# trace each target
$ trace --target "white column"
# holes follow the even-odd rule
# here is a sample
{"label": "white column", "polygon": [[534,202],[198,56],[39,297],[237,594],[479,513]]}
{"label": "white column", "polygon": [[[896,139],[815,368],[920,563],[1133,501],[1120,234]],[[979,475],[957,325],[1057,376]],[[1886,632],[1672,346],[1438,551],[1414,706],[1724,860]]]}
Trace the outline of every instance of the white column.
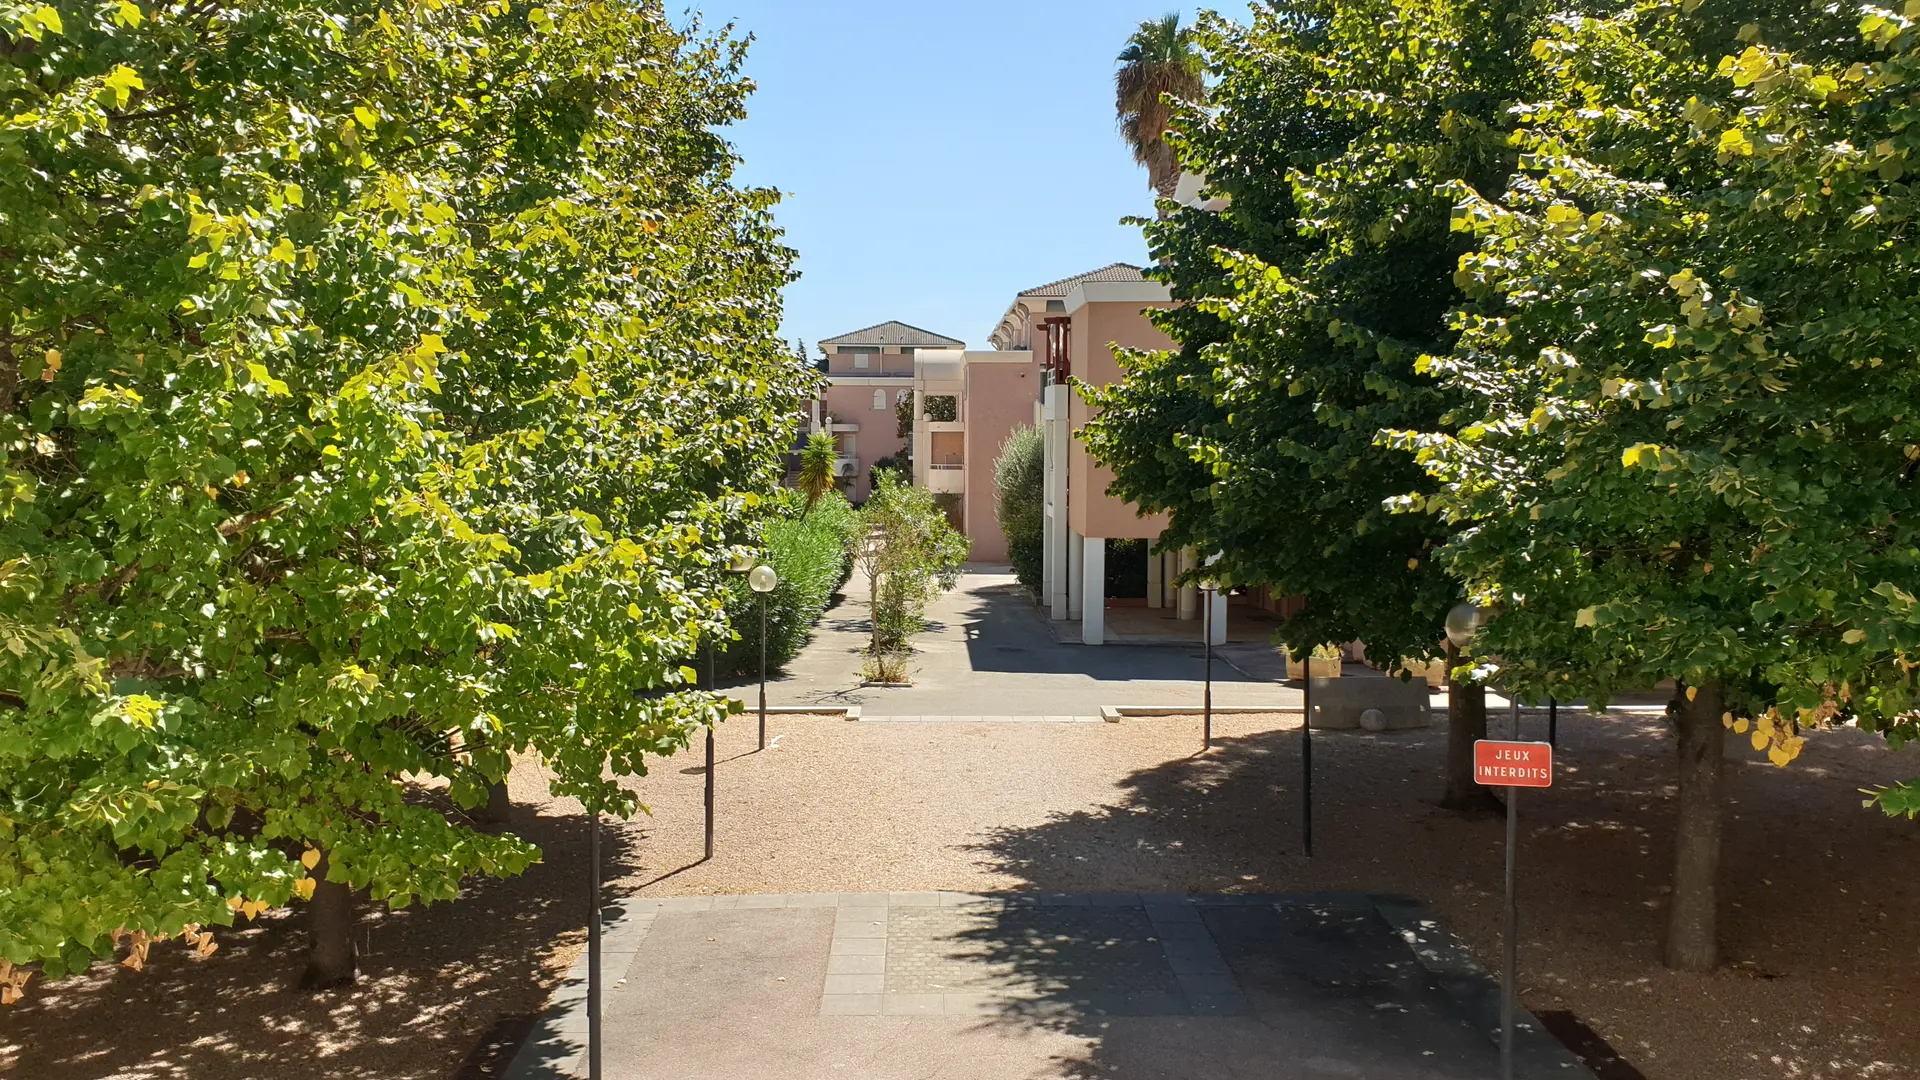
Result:
{"label": "white column", "polygon": [[1147,581],[1146,588],[1148,609],[1159,609],[1163,607],[1162,555],[1157,551],[1150,551],[1147,558]]}
{"label": "white column", "polygon": [[1158,556],[1162,569],[1162,607],[1178,608],[1178,588],[1172,583],[1179,572],[1179,556],[1177,551],[1169,550]]}
{"label": "white column", "polygon": [[1049,615],[1054,620],[1070,619],[1070,580],[1073,567],[1069,549],[1066,431],[1066,422],[1061,397],[1062,387],[1047,387],[1043,410],[1048,419],[1045,425],[1046,492],[1053,516],[1047,523],[1046,547],[1052,554],[1053,573],[1048,583]]}
{"label": "white column", "polygon": [[1212,609],[1207,634],[1212,644],[1217,646],[1226,644],[1228,620],[1228,598],[1224,591],[1215,590],[1212,601]]}
{"label": "white column", "polygon": [[1085,537],[1083,544],[1083,594],[1082,641],[1088,645],[1102,645],[1104,640],[1105,572],[1106,539],[1101,537]]}
{"label": "white column", "polygon": [[[1187,621],[1200,619],[1198,589],[1189,583],[1178,588],[1178,619]],[[1181,573],[1188,573],[1197,568],[1197,558],[1192,548],[1184,548],[1179,553],[1179,564]]]}
{"label": "white column", "polygon": [[1084,574],[1084,555],[1086,548],[1083,538],[1069,526],[1068,530],[1067,619],[1078,619],[1082,617]]}

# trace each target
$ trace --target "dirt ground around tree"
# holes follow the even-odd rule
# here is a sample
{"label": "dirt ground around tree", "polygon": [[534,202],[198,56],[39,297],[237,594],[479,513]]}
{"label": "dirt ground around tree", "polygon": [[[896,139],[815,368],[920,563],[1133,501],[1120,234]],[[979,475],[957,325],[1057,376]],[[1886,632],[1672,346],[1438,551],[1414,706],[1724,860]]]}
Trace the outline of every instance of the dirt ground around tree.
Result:
{"label": "dirt ground around tree", "polygon": [[[820,716],[773,716],[771,748],[755,754],[752,718],[730,720],[718,737],[716,858],[701,863],[703,774],[697,756],[665,761],[636,785],[654,814],[608,829],[607,895],[887,890],[1248,891],[1368,890],[1425,899],[1485,960],[1497,956],[1503,841],[1500,818],[1465,818],[1435,809],[1444,732],[1315,735],[1316,857],[1300,855],[1298,718],[1272,715],[1216,717],[1216,749],[1198,755],[1198,718],[1164,717],[1112,724],[851,722]],[[1784,771],[1732,750],[1723,892],[1724,969],[1706,977],[1665,972],[1658,951],[1670,852],[1674,773],[1670,743],[1658,718],[1597,718],[1563,716],[1558,783],[1522,801],[1523,1001],[1535,1011],[1573,1013],[1650,1080],[1920,1079],[1920,1026],[1911,1023],[1920,961],[1920,826],[1861,809],[1860,788],[1920,773],[1920,750],[1896,754],[1858,732],[1825,733]],[[0,1013],[0,1076],[28,1079],[309,1077],[464,1080],[500,1074],[517,1034],[581,946],[585,907],[585,825],[576,805],[549,797],[538,766],[524,761],[513,778],[517,828],[544,845],[547,859],[518,880],[476,883],[459,902],[394,913],[366,913],[360,988],[316,997],[295,991],[303,944],[297,918],[280,916],[216,934],[222,950],[206,962],[161,945],[143,973],[107,968],[53,986],[35,984],[28,1002]]]}

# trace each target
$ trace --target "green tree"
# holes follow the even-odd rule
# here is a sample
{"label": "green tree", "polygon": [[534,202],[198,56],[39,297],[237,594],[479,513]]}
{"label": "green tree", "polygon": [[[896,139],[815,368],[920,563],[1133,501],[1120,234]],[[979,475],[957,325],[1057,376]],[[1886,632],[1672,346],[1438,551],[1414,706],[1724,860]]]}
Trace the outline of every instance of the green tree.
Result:
{"label": "green tree", "polygon": [[[1153,317],[1182,347],[1124,356],[1125,380],[1085,394],[1100,412],[1081,434],[1093,454],[1115,470],[1114,492],[1171,519],[1161,545],[1222,553],[1217,572],[1227,581],[1264,583],[1307,600],[1278,634],[1295,656],[1328,642],[1361,639],[1376,661],[1428,657],[1440,646],[1444,614],[1463,595],[1457,580],[1430,557],[1449,533],[1442,521],[1391,513],[1387,499],[1434,486],[1408,455],[1375,441],[1383,427],[1440,427],[1454,400],[1414,365],[1419,356],[1451,345],[1447,313],[1462,301],[1453,270],[1467,243],[1449,232],[1448,182],[1500,183],[1514,163],[1503,132],[1510,102],[1525,96],[1534,4],[1468,0],[1301,0],[1262,6],[1249,27],[1207,16],[1196,33],[1212,74],[1208,108],[1181,109],[1177,145],[1186,167],[1204,172],[1224,211],[1183,208],[1145,227],[1163,276],[1184,305]],[[1484,689],[1470,681],[1453,688],[1445,806],[1488,809],[1492,799],[1471,780],[1471,742],[1485,733]]]}
{"label": "green tree", "polygon": [[162,935],[213,947],[205,929],[302,896],[314,899],[313,984],[352,979],[348,905],[355,890],[394,906],[453,898],[467,874],[514,874],[539,854],[521,838],[476,832],[461,815],[408,796],[413,779],[431,778],[458,808],[478,806],[515,751],[537,752],[556,773],[555,790],[621,814],[635,803],[602,773],[633,774],[727,711],[677,661],[725,629],[720,569],[752,536],[753,505],[771,485],[810,380],[774,336],[789,259],[767,214],[775,195],[732,185],[733,156],[715,130],[743,112],[740,44],[674,28],[658,6],[560,0],[544,6],[259,0],[174,7],[127,4],[0,5],[0,448],[0,961],[13,994],[31,963],[52,977],[84,968],[132,934],[135,959]]}
{"label": "green tree", "polygon": [[1119,67],[1115,75],[1116,111],[1122,137],[1134,154],[1136,162],[1148,170],[1149,185],[1163,198],[1171,198],[1180,177],[1180,166],[1165,136],[1174,116],[1168,101],[1199,102],[1205,95],[1205,67],[1191,28],[1180,27],[1180,15],[1173,13],[1140,23],[1117,58]]}
{"label": "green tree", "polygon": [[[1782,766],[1800,752],[1805,731],[1848,718],[1899,743],[1913,738],[1920,563],[1914,525],[1920,391],[1909,359],[1920,347],[1916,252],[1904,236],[1916,205],[1906,178],[1914,106],[1905,85],[1920,68],[1920,32],[1911,20],[1870,9],[1852,35],[1837,16],[1809,10],[1743,26],[1728,54],[1700,46],[1743,22],[1695,5],[1642,5],[1612,18],[1559,21],[1535,49],[1552,73],[1551,93],[1527,110],[1521,135],[1527,168],[1503,190],[1461,190],[1457,223],[1481,241],[1460,272],[1497,315],[1463,313],[1458,347],[1427,364],[1465,395],[1459,431],[1402,435],[1445,486],[1424,502],[1460,528],[1443,557],[1501,613],[1485,631],[1506,683],[1529,695],[1585,696],[1592,703],[1670,677],[1682,688],[1669,710],[1679,738],[1679,827],[1665,955],[1670,966],[1704,970],[1715,965],[1722,741],[1730,728]],[[1877,795],[1890,814],[1920,809],[1911,783]]]}
{"label": "green tree", "polygon": [[953,528],[929,491],[901,483],[890,470],[876,470],[874,490],[862,508],[853,543],[855,567],[867,581],[872,632],[868,655],[876,662],[890,651],[904,648],[909,638],[922,628],[925,605],[941,592],[952,587],[968,552],[968,540]]}
{"label": "green tree", "polygon": [[1021,425],[1013,430],[1003,442],[994,467],[997,521],[1008,543],[1009,559],[1021,584],[1037,594],[1042,587],[1044,552],[1044,441],[1040,431],[1031,425]]}

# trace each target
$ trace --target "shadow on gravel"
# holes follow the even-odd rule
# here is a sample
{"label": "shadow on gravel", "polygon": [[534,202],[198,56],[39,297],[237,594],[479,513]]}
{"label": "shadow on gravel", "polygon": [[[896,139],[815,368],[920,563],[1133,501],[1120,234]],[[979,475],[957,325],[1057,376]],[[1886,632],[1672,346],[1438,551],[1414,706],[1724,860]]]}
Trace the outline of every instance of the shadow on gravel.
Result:
{"label": "shadow on gravel", "polygon": [[[558,976],[544,961],[585,935],[587,822],[583,815],[546,815],[516,805],[512,828],[542,847],[545,859],[514,879],[473,880],[454,903],[392,911],[359,898],[360,982],[352,989],[312,995],[295,987],[305,961],[304,921],[295,914],[213,929],[219,952],[200,962],[174,941],[155,945],[142,973],[99,963],[83,976],[52,984],[36,983],[26,1001],[8,1010],[0,1044],[17,1043],[17,1058],[0,1075],[43,1080],[88,1080],[108,1076],[161,1080],[236,1080],[306,1074],[337,1080],[436,1080],[458,1069],[460,1078],[499,1075]],[[628,832],[605,830],[603,879],[616,879],[639,866]]]}

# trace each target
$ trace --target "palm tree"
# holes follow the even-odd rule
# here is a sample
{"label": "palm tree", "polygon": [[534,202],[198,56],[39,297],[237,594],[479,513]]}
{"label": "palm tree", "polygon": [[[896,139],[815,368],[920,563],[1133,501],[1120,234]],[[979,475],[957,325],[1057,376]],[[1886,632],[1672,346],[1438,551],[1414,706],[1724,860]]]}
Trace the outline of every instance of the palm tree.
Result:
{"label": "palm tree", "polygon": [[837,444],[830,434],[822,431],[812,433],[802,448],[798,478],[800,490],[806,495],[803,517],[822,496],[836,487]]}
{"label": "palm tree", "polygon": [[1171,120],[1171,109],[1162,96],[1195,103],[1203,99],[1205,89],[1203,60],[1195,43],[1193,29],[1180,27],[1178,13],[1140,23],[1117,58],[1120,66],[1115,76],[1116,106],[1121,134],[1132,150],[1136,161],[1147,168],[1150,186],[1164,199],[1173,196],[1180,174],[1179,165],[1164,137]]}

